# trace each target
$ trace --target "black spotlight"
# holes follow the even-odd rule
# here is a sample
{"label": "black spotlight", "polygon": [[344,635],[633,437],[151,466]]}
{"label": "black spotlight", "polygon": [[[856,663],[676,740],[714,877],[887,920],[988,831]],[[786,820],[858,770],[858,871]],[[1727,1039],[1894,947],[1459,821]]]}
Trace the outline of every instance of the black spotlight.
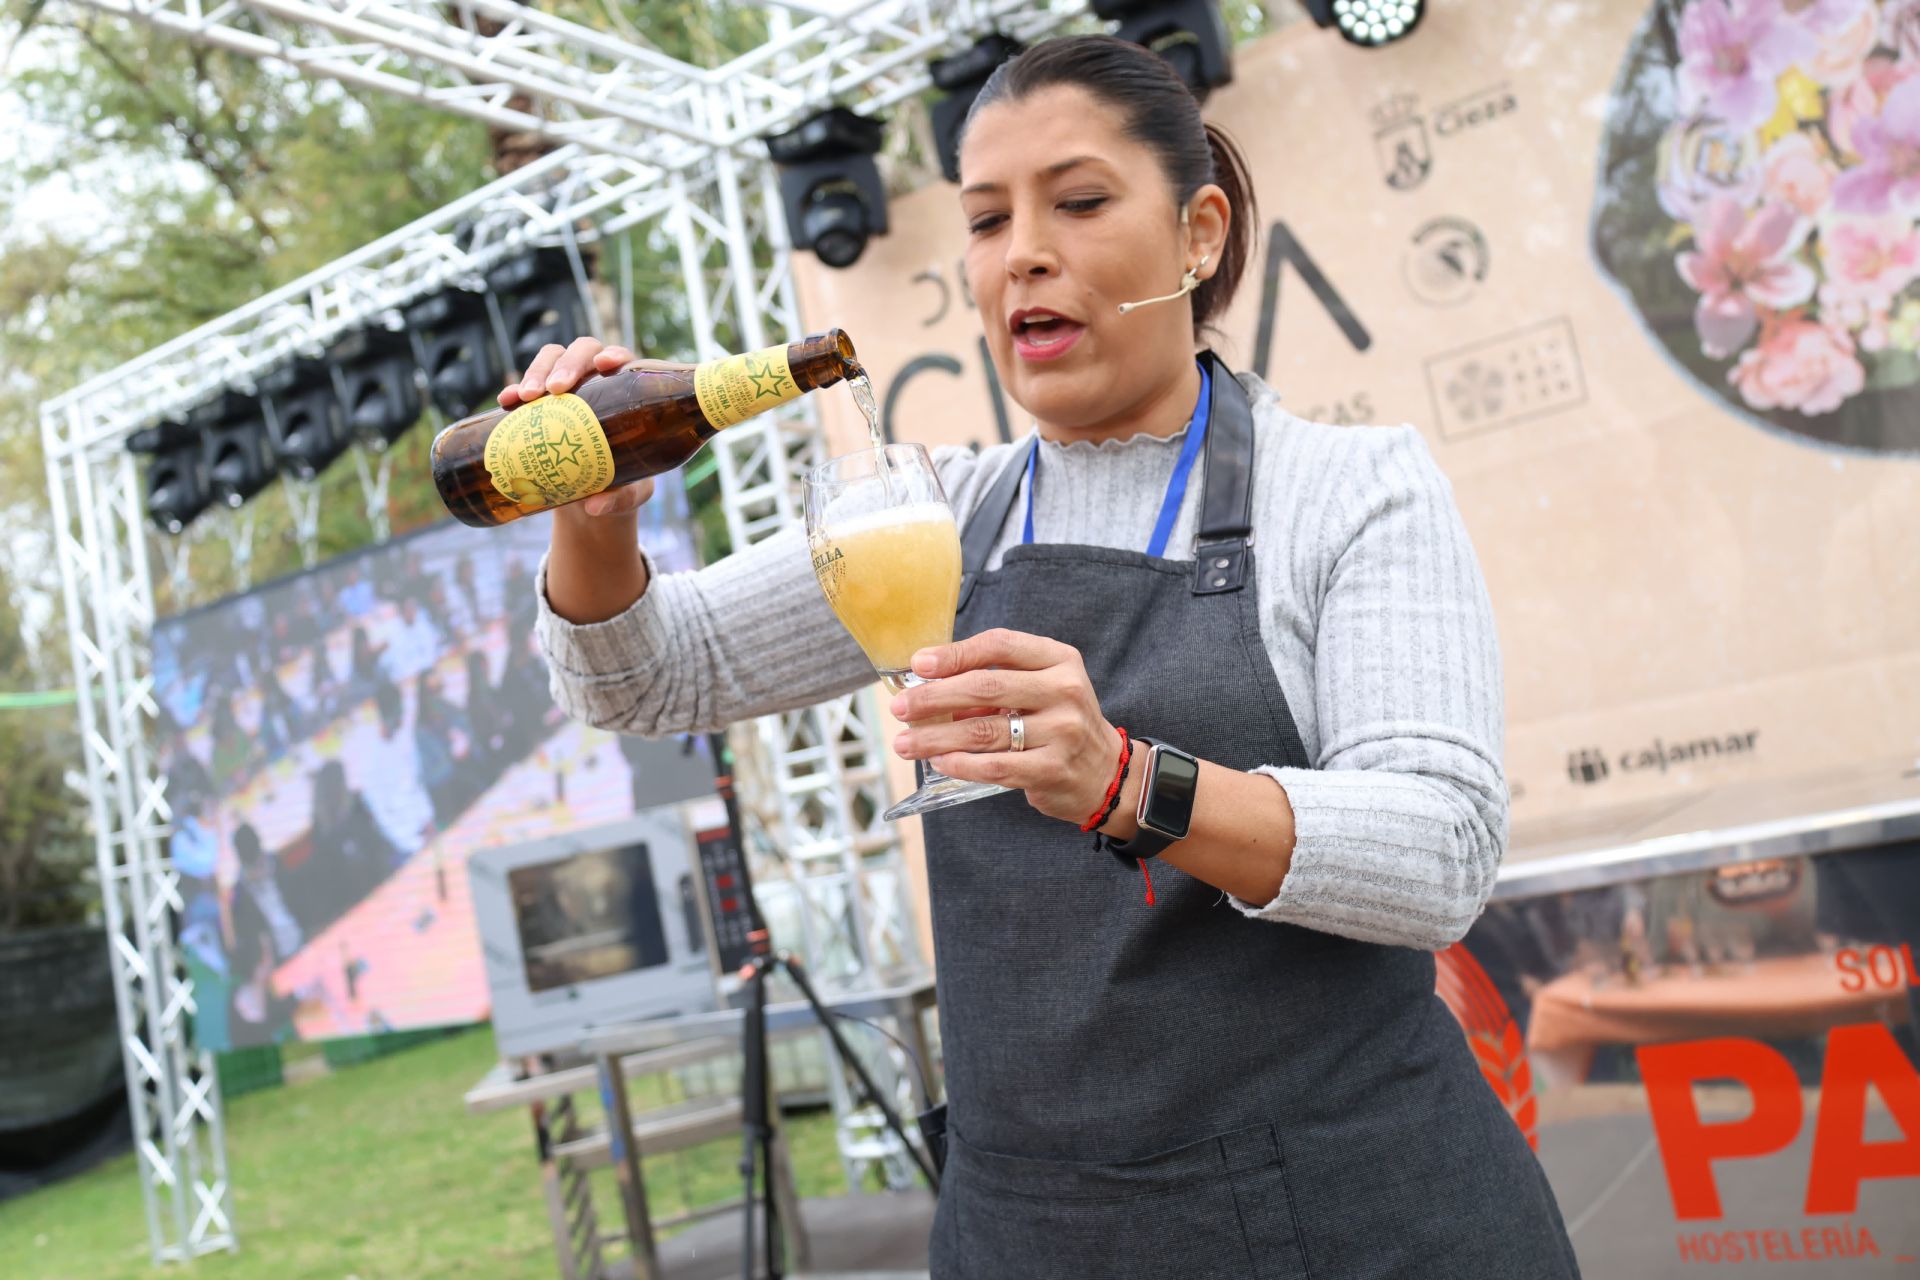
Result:
{"label": "black spotlight", "polygon": [[1411,33],[1424,16],[1425,0],[1307,0],[1307,9],[1314,22],[1322,28],[1335,27],[1346,40],[1362,47],[1377,47],[1400,39]]}
{"label": "black spotlight", "polygon": [[1211,90],[1232,82],[1231,43],[1220,9],[1214,0],[1094,0],[1093,9],[1098,17],[1119,23],[1114,35],[1158,52],[1176,71],[1200,101],[1205,101]]}
{"label": "black spotlight", "polygon": [[211,505],[212,498],[207,480],[205,459],[202,450],[194,445],[155,455],[148,465],[146,483],[147,505],[150,516],[157,525],[171,534],[177,534]]}
{"label": "black spotlight", "polygon": [[258,399],[229,390],[219,397],[194,409],[187,420],[201,435],[208,485],[214,501],[237,509],[267,486],[277,471],[277,463],[263,407]]}
{"label": "black spotlight", "polygon": [[148,513],[155,525],[171,534],[178,534],[208,507],[212,500],[207,480],[205,456],[195,430],[183,416],[133,432],[126,443],[129,451],[150,456],[146,471],[145,490]]}
{"label": "black spotlight", "polygon": [[584,304],[565,251],[557,249],[541,249],[497,265],[487,274],[487,285],[501,309],[514,370],[524,372],[543,346],[553,343],[565,346],[586,332],[588,322]]}
{"label": "black spotlight", "polygon": [[335,342],[328,353],[336,368],[336,383],[348,431],[379,450],[388,447],[418,422],[423,409],[411,344],[405,333],[381,328],[354,330]]}
{"label": "black spotlight", "polygon": [[987,80],[998,66],[1023,51],[1024,45],[1001,33],[990,33],[962,53],[933,61],[930,70],[933,83],[946,94],[931,106],[930,116],[943,175],[950,182],[959,182],[958,151],[960,135],[971,107]]}
{"label": "black spotlight", "polygon": [[261,378],[261,388],[273,410],[274,449],[282,471],[308,481],[321,473],[351,447],[352,437],[326,361],[302,358],[273,370]]}
{"label": "black spotlight", "polygon": [[412,305],[404,312],[407,325],[418,341],[417,356],[427,380],[429,399],[449,419],[465,418],[498,391],[505,378],[484,295],[452,287]]}
{"label": "black spotlight", "polygon": [[888,231],[885,191],[873,157],[880,151],[885,122],[864,117],[838,106],[812,117],[790,131],[767,138],[768,154],[779,168],[785,213],[795,249],[812,250],[828,267],[849,267],[860,257],[870,237]]}

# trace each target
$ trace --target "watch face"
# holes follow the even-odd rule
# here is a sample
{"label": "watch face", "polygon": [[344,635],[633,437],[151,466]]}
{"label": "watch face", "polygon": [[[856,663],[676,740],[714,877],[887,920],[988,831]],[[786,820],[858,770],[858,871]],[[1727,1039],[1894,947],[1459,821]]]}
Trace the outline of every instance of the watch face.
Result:
{"label": "watch face", "polygon": [[1153,767],[1146,791],[1147,801],[1141,819],[1142,825],[1175,839],[1184,838],[1188,832],[1199,770],[1197,759],[1163,747],[1153,752]]}

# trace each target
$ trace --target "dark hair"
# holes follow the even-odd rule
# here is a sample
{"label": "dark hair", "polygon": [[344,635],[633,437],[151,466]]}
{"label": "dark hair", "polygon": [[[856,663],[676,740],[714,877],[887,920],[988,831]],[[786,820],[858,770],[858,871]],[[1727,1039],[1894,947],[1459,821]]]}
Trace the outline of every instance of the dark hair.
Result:
{"label": "dark hair", "polygon": [[384,730],[390,732],[396,728],[404,718],[404,700],[400,686],[383,677],[376,679],[374,693],[376,708]]}
{"label": "dark hair", "polygon": [[250,870],[260,862],[264,852],[261,841],[256,831],[250,824],[242,823],[233,831],[232,842],[234,851],[242,868]]}
{"label": "dark hair", "polygon": [[343,763],[336,758],[323,761],[312,778],[314,823],[316,827],[345,816],[343,810],[351,794]]}
{"label": "dark hair", "polygon": [[982,109],[997,102],[1022,100],[1037,91],[1054,86],[1077,86],[1121,111],[1128,136],[1154,151],[1181,207],[1208,182],[1222,187],[1232,212],[1228,236],[1216,272],[1196,289],[1192,302],[1196,327],[1203,327],[1218,317],[1231,301],[1251,257],[1257,213],[1250,177],[1241,151],[1223,131],[1203,121],[1198,100],[1162,57],[1142,46],[1107,35],[1083,35],[1046,39],[996,68],[970,107],[968,125]]}

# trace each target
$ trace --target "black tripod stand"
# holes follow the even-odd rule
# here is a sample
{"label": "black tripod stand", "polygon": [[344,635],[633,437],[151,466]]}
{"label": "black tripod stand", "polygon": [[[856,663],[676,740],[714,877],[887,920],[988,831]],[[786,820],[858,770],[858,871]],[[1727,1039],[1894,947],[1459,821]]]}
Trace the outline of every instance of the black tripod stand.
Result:
{"label": "black tripod stand", "polygon": [[800,965],[785,952],[773,952],[764,925],[751,934],[753,958],[742,971],[749,993],[743,1032],[743,1098],[744,1148],[740,1167],[744,1182],[743,1280],[755,1280],[755,1174],[764,1170],[762,1208],[766,1226],[765,1255],[767,1280],[782,1280],[783,1263],[772,1167],[775,1132],[767,1058],[766,979],[775,967],[783,970],[797,987],[833,1043],[838,1059],[853,1070],[864,1092],[883,1115],[889,1128],[910,1154],[936,1193],[940,1177],[924,1155],[909,1139],[895,1110],[887,1103],[865,1067],[842,1037],[835,1013],[824,1007]]}

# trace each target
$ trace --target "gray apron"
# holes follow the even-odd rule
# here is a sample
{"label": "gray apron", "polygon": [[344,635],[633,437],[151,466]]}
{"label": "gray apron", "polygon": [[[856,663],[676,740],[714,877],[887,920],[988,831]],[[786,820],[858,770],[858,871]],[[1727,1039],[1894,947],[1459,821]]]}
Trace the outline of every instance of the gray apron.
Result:
{"label": "gray apron", "polygon": [[[1146,904],[1143,876],[1012,792],[925,817],[948,1097],[947,1158],[931,1247],[934,1280],[1365,1279],[1555,1280],[1578,1272],[1551,1190],[1524,1138],[1481,1076],[1457,1024],[1436,995],[1432,955],[1239,916],[1219,891],[1162,863],[1152,864],[1156,905]],[[1110,721],[1238,771],[1269,762],[1311,767],[1261,638],[1249,536],[1254,423],[1246,391],[1216,362],[1196,561],[1082,546],[1026,545],[1009,549],[997,571],[980,571],[1014,503],[1025,458],[1012,460],[963,534],[966,576],[956,635],[1003,625],[1077,646]]]}

